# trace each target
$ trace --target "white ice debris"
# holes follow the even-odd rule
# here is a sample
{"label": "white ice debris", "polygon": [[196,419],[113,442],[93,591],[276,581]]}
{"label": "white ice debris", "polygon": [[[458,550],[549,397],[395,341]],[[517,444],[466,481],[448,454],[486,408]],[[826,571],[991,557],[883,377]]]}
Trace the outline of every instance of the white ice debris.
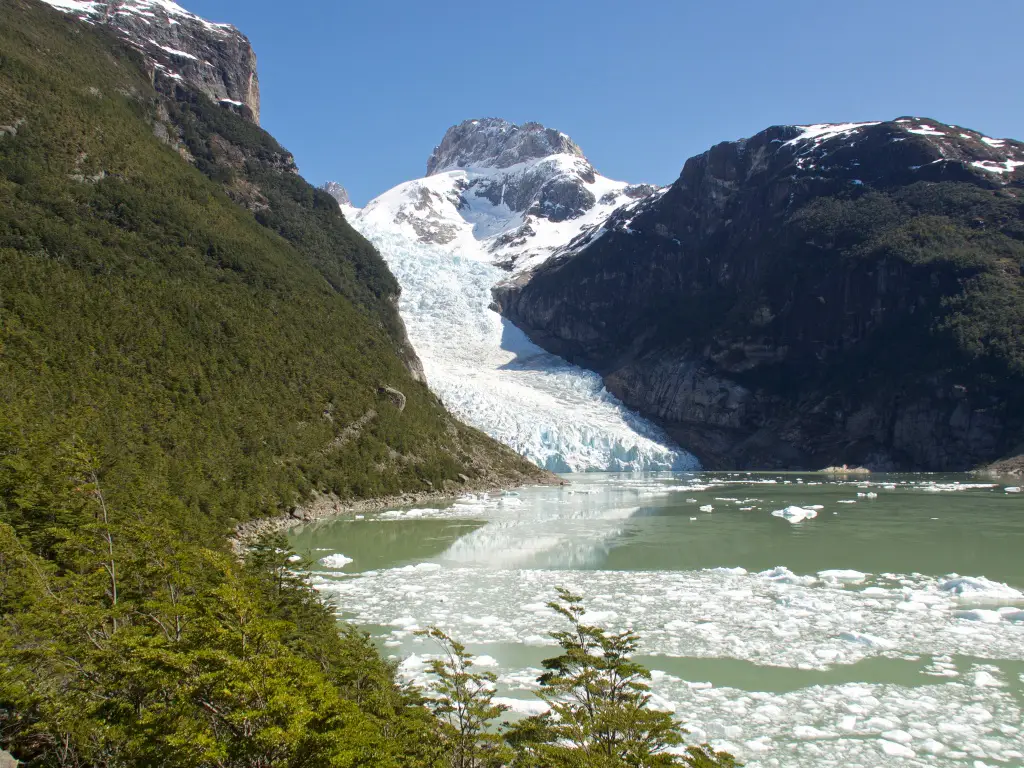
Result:
{"label": "white ice debris", "polygon": [[784,518],[789,522],[795,524],[817,517],[818,512],[816,509],[804,508],[796,506],[790,506],[780,510],[776,510],[771,513],[774,516]]}
{"label": "white ice debris", "polygon": [[711,505],[702,505],[699,509],[700,511],[705,512],[713,512],[714,507]]}
{"label": "white ice debris", "polygon": [[[424,681],[430,657],[414,632],[434,624],[467,644],[481,666],[497,672],[499,699],[520,715],[543,712],[543,703],[532,697],[541,660],[553,653],[549,633],[562,627],[561,619],[546,607],[555,583],[586,597],[591,619],[613,630],[633,629],[641,636],[640,654],[653,660],[652,705],[685,715],[692,741],[734,745],[734,753],[751,768],[837,768],[841,766],[958,768],[976,759],[999,765],[1015,765],[1024,749],[1016,676],[1002,662],[1024,662],[1024,600],[1015,588],[980,576],[868,573],[843,567],[805,573],[780,566],[758,573],[734,566],[685,571],[593,571],[639,507],[603,504],[592,492],[598,481],[587,478],[572,489],[551,490],[553,505],[537,509],[526,491],[519,497],[469,495],[442,514],[486,521],[430,561],[335,578],[314,576],[314,584],[331,598],[344,619],[381,628],[380,641],[395,653],[402,679]],[[702,675],[687,681],[672,672],[673,659],[732,659],[756,677],[758,667],[785,667],[808,678],[784,693],[765,691],[754,676],[748,689],[733,688]],[[832,682],[811,676],[827,670],[841,680],[860,680],[857,662],[881,657],[921,673],[919,683]],[[717,486],[639,477],[616,480],[614,498],[638,498],[657,488],[705,492]],[[500,503],[510,497],[525,501],[510,514]]]}
{"label": "white ice debris", "polygon": [[938,584],[940,590],[952,594],[965,597],[975,602],[980,601],[1024,600],[1024,593],[1003,583],[992,581],[982,576],[974,577],[951,574]]}
{"label": "white ice debris", "polygon": [[331,569],[342,569],[354,560],[342,554],[333,554],[320,559],[319,562],[323,567]]}
{"label": "white ice debris", "polygon": [[847,583],[861,583],[865,581],[869,575],[856,570],[846,569],[832,569],[818,572],[818,577],[825,581],[831,581]]}

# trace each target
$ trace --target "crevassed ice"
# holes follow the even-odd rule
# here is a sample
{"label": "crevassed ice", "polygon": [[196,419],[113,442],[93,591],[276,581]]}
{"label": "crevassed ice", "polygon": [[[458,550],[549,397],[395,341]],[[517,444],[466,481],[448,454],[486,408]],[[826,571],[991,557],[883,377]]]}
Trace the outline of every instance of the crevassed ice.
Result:
{"label": "crevassed ice", "polygon": [[633,413],[605,389],[599,376],[550,354],[534,344],[518,328],[490,309],[492,287],[505,275],[498,267],[438,246],[419,243],[354,218],[352,223],[377,246],[402,287],[400,309],[411,341],[424,366],[429,385],[454,415],[521,453],[539,466],[558,472],[666,470],[690,470],[700,467],[695,457],[675,446],[663,431]]}

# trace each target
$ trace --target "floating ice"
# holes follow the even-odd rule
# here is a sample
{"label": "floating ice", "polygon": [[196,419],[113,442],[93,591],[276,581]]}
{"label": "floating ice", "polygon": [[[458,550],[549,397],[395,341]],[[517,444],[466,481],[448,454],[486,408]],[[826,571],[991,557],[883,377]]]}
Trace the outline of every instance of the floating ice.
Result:
{"label": "floating ice", "polygon": [[341,569],[353,562],[353,559],[341,554],[333,554],[320,559],[319,562],[323,567],[331,569]]}
{"label": "floating ice", "polygon": [[831,570],[826,570],[818,572],[818,576],[825,581],[834,581],[850,583],[862,583],[867,579],[868,575],[859,571],[846,569],[835,569]]}
{"label": "floating ice", "polygon": [[1003,583],[992,581],[984,577],[972,577],[952,574],[938,584],[941,590],[954,594],[968,597],[972,600],[1024,600],[1024,593],[1017,590]]}
{"label": "floating ice", "polygon": [[799,523],[817,517],[817,509],[803,508],[796,506],[790,506],[780,510],[776,510],[771,513],[774,516],[783,518],[793,524]]}

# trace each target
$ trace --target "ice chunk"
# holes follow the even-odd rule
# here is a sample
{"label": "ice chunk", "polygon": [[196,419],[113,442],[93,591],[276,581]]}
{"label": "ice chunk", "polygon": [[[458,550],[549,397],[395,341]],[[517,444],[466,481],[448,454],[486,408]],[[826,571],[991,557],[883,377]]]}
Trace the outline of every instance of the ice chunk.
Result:
{"label": "ice chunk", "polygon": [[853,583],[862,583],[869,575],[855,570],[843,569],[834,569],[832,570],[826,570],[818,572],[818,576],[827,581],[833,581]]}
{"label": "ice chunk", "polygon": [[705,512],[712,512],[714,508],[713,507],[712,505],[704,505],[699,508],[700,511]]}
{"label": "ice chunk", "polygon": [[817,517],[817,510],[795,506],[790,506],[780,510],[776,510],[771,513],[774,516],[783,518],[793,524],[799,523]]}
{"label": "ice chunk", "polygon": [[870,634],[853,631],[844,632],[839,635],[840,639],[846,640],[853,643],[857,643],[871,648],[887,650],[895,647],[895,643],[887,639],[876,636]]}
{"label": "ice chunk", "polygon": [[320,559],[319,562],[323,567],[331,569],[342,569],[354,560],[342,554],[333,554]]}
{"label": "ice chunk", "polygon": [[1005,684],[996,678],[991,672],[984,670],[977,670],[974,675],[974,685],[978,687],[1004,687]]}
{"label": "ice chunk", "polygon": [[883,738],[879,743],[882,750],[886,755],[894,757],[901,757],[912,758],[916,757],[916,753],[911,749],[903,744],[887,740]]}
{"label": "ice chunk", "polygon": [[767,580],[776,583],[806,586],[810,586],[817,582],[817,578],[810,576],[800,576],[795,574],[787,568],[783,566],[778,566],[773,569],[761,572],[757,575]]}
{"label": "ice chunk", "polygon": [[1024,593],[1011,587],[1004,583],[992,581],[984,577],[971,577],[952,574],[938,584],[940,590],[962,596],[966,596],[973,600],[1024,600]]}

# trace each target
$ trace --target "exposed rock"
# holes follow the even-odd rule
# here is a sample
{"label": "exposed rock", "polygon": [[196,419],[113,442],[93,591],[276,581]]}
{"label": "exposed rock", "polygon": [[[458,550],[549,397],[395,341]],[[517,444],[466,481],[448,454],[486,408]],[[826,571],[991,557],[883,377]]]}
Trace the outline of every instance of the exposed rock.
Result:
{"label": "exposed rock", "polygon": [[18,760],[14,759],[12,755],[6,751],[0,750],[0,768],[16,768],[21,764]]}
{"label": "exposed rock", "polygon": [[331,195],[340,205],[351,206],[351,199],[345,187],[338,183],[333,181],[328,181],[319,188]]}
{"label": "exposed rock", "polygon": [[89,23],[109,26],[144,55],[153,77],[183,81],[227,108],[235,109],[248,119],[258,124],[260,115],[260,97],[256,57],[248,39],[231,25],[211,23],[191,13],[169,0],[112,0],[108,2],[86,2],[82,0],[43,0],[54,7]]}
{"label": "exposed rock", "polygon": [[407,400],[406,396],[398,390],[386,385],[382,385],[378,390],[378,393],[387,397],[400,412],[404,411]]}
{"label": "exposed rock", "polygon": [[[611,393],[661,424],[710,468],[812,468],[846,464],[881,469],[965,469],[992,461],[1019,442],[1024,422],[1024,378],[1016,345],[1024,333],[1019,307],[1024,306],[1024,145],[918,117],[889,122],[832,126],[775,126],[747,140],[720,144],[687,162],[673,187],[616,210],[600,228],[587,232],[529,276],[520,275],[494,290],[495,305],[543,347],[601,372]],[[970,298],[984,290],[1004,299],[985,301]]]}
{"label": "exposed rock", "polygon": [[464,252],[479,251],[481,257],[508,269],[525,269],[551,255],[583,232],[591,231],[619,206],[637,201],[658,191],[651,185],[632,185],[602,177],[568,135],[533,122],[517,125],[495,118],[465,121],[450,128],[427,162],[428,177],[401,184],[375,199],[353,215],[376,228],[392,229],[425,243],[449,246]]}
{"label": "exposed rock", "polygon": [[532,159],[537,159],[559,154],[570,154],[583,158],[582,150],[565,134],[533,122],[516,125],[500,118],[486,118],[465,121],[448,129],[441,142],[433,151],[427,163],[427,176],[455,168],[504,168]]}

